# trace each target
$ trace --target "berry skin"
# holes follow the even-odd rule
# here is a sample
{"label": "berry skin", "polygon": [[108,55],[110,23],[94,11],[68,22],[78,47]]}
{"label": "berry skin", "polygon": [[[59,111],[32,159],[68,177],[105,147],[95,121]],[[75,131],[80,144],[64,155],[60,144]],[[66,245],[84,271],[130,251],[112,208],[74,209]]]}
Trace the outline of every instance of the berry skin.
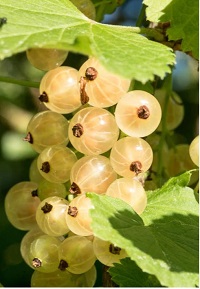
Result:
{"label": "berry skin", "polygon": [[49,146],[56,145],[67,145],[69,141],[68,134],[68,128],[69,124],[67,119],[62,115],[58,113],[51,111],[44,111],[36,114],[29,122],[29,123],[27,127],[27,135],[25,139],[24,140],[28,141],[32,146],[35,151],[39,153],[47,147]]}
{"label": "berry skin", "polygon": [[77,158],[74,152],[67,147],[63,146],[56,145],[54,146],[48,147],[43,150],[38,157],[37,161],[37,165],[39,170],[41,174],[47,181],[51,182],[60,183],[64,183],[68,181],[70,177],[70,173],[72,166],[76,163],[77,159]]}
{"label": "berry skin", "polygon": [[189,152],[191,159],[195,165],[199,166],[199,135],[195,137],[191,143],[189,147]]}
{"label": "berry skin", "polygon": [[28,231],[23,237],[21,241],[20,248],[20,252],[23,259],[30,267],[29,257],[30,247],[32,242],[40,236],[44,235],[44,232],[40,230],[38,226],[35,226],[35,227]]}
{"label": "berry skin", "polygon": [[85,237],[83,236],[79,236],[73,235],[75,236],[68,237],[63,241],[59,248],[58,253],[59,258],[60,262],[60,267],[59,265],[60,270],[66,270],[72,273],[77,274],[81,274],[87,272],[94,264],[96,260],[96,258],[93,250],[93,246],[92,242]]}
{"label": "berry skin", "polygon": [[45,180],[40,181],[38,185],[38,189],[37,191],[38,197],[39,197],[41,201],[51,196],[55,196],[59,197],[64,198],[67,196],[67,193],[65,185],[62,183],[53,183],[48,181],[44,179]]}
{"label": "berry skin", "polygon": [[145,172],[149,169],[152,163],[153,159],[153,153],[151,148],[149,144],[144,140],[140,138],[136,137],[124,137],[116,142],[111,150],[110,157],[110,161],[112,166],[116,173],[122,176],[127,178],[136,176],[140,173]]}
{"label": "berry skin", "polygon": [[[173,92],[172,92],[170,98],[169,96],[169,101],[167,106],[166,121],[166,126],[168,130],[173,130],[178,127],[181,123],[184,117],[184,106],[180,97],[177,93]],[[155,91],[155,96],[160,104],[162,110],[166,108],[164,108],[165,102],[165,96],[166,98],[165,91],[163,90],[159,89]],[[161,122],[158,127],[157,130],[158,131],[162,131],[162,122]]]}
{"label": "berry skin", "polygon": [[128,256],[125,250],[118,247],[108,241],[101,240],[100,238],[94,236],[93,245],[94,252],[98,260],[103,264],[107,266],[113,266],[114,263],[120,263],[120,259],[122,259],[128,257]]}
{"label": "berry skin", "polygon": [[29,178],[31,182],[34,182],[38,184],[41,181],[45,180],[41,174],[38,168],[37,163],[38,155],[31,163],[30,167],[29,168]]}
{"label": "berry skin", "polygon": [[96,16],[96,12],[95,7],[92,1],[90,0],[70,0],[84,15],[93,20],[95,20]]}
{"label": "berry skin", "polygon": [[[86,83],[85,84],[85,92],[89,99],[88,103],[93,106],[102,108],[109,107],[117,103],[122,96],[128,91],[130,84],[130,80],[125,79],[106,70],[101,64],[98,60],[93,57],[91,57],[81,66],[79,70],[81,77],[85,78]],[[93,68],[96,72],[96,76],[94,80],[89,80],[91,79],[87,74],[88,68]]]}
{"label": "berry skin", "polygon": [[81,106],[80,95],[80,91],[79,84],[80,76],[78,70],[71,67],[66,66],[62,66],[49,71],[43,76],[40,85],[40,95],[39,99],[43,102],[46,107],[51,110],[63,114],[67,114],[73,112]]}
{"label": "berry skin", "polygon": [[109,186],[113,181],[117,179],[117,173],[113,169],[111,165],[110,161],[107,157],[100,155],[94,156],[85,156],[79,159],[74,165],[71,170],[70,176],[70,180],[72,185],[71,192],[75,194],[79,193],[94,192],[98,194],[104,194]]}
{"label": "berry skin", "polygon": [[139,90],[130,91],[121,98],[116,106],[115,112],[115,116],[118,126],[123,132],[129,136],[136,137],[144,137],[150,134],[155,131],[159,124],[161,119],[161,108],[159,103],[155,97],[149,93]]}
{"label": "berry skin", "polygon": [[65,215],[68,209],[68,204],[70,203],[66,200],[56,196],[52,196],[54,197],[49,197],[43,200],[38,207],[36,213],[36,220],[39,227],[45,234],[52,236],[61,236],[70,232],[65,219]]}
{"label": "berry skin", "polygon": [[147,204],[147,196],[145,191],[141,183],[137,180],[130,178],[120,178],[116,180],[107,188],[106,195],[116,198],[122,199],[124,201],[130,205],[137,212],[135,213],[141,214],[144,210]]}
{"label": "berry skin", "polygon": [[58,67],[61,66],[67,57],[68,55],[68,51],[60,50],[56,49],[36,48],[31,48],[26,51],[26,54],[27,58],[32,65],[36,68],[44,71],[48,71]]}
{"label": "berry skin", "polygon": [[62,243],[62,241],[58,238],[44,234],[40,236],[39,236],[32,241],[30,245],[29,258],[29,266],[38,271],[47,273],[56,271],[58,267],[59,263],[58,252],[59,247]]}
{"label": "berry skin", "polygon": [[82,274],[73,274],[66,270],[62,272],[59,268],[57,271],[49,273],[45,273],[41,272],[35,270],[32,275],[31,280],[31,287],[78,287],[76,288],[83,287],[93,287],[95,283],[97,275],[97,272],[95,266],[92,266],[92,268],[86,272]]}
{"label": "berry skin", "polygon": [[[172,177],[176,176],[189,170],[198,168],[197,167],[192,160],[189,153],[189,145],[187,144],[179,144],[171,148],[168,153],[168,157],[164,160],[165,171],[170,179],[170,177]],[[199,176],[198,172],[194,172],[191,177],[189,185],[191,185],[198,181]]]}
{"label": "berry skin", "polygon": [[93,232],[91,226],[91,220],[92,222],[90,215],[89,210],[94,208],[92,204],[90,199],[84,194],[81,194],[73,199],[69,204],[69,208],[67,213],[66,214],[66,221],[67,225],[72,232],[77,235],[82,236],[88,236],[93,235]]}
{"label": "berry skin", "polygon": [[119,130],[116,123],[114,116],[110,112],[106,110],[101,108],[89,107],[90,108],[85,108],[77,112],[70,121],[68,133],[70,141],[75,148],[80,152],[87,155],[94,155],[101,154],[109,150],[117,140],[119,135]]}
{"label": "berry skin", "polygon": [[38,185],[36,183],[28,181],[23,181],[25,182],[20,182],[11,187],[7,194],[5,198],[5,211],[8,219],[12,225],[16,228],[20,230],[29,230],[33,228],[33,227],[37,225],[36,220],[36,211],[40,203],[40,199],[36,196],[31,193],[37,190]]}

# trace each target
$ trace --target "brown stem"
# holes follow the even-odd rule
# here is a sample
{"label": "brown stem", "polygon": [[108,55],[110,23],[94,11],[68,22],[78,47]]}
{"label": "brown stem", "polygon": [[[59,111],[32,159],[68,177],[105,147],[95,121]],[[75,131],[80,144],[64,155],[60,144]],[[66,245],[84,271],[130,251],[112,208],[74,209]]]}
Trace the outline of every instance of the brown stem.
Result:
{"label": "brown stem", "polygon": [[87,80],[86,78],[82,76],[80,79],[79,84],[80,82],[80,97],[82,105],[86,104],[89,100],[89,98],[87,94],[85,89],[86,89]]}
{"label": "brown stem", "polygon": [[103,273],[102,277],[103,287],[119,287],[114,281],[113,282],[109,273],[108,274],[108,269],[111,267],[104,265],[103,268]]}

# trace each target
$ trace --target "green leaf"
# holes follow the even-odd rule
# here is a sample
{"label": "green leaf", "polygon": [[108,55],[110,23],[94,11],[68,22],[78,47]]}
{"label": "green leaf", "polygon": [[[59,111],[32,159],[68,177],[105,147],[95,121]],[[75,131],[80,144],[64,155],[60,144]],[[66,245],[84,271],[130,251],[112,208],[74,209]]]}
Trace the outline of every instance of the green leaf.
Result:
{"label": "green leaf", "polygon": [[155,0],[143,0],[143,5],[144,3],[147,7],[146,8],[146,15],[148,20],[154,22],[161,22],[159,21],[160,17],[164,14],[163,10],[174,0],[161,0],[163,1]]}
{"label": "green leaf", "polygon": [[95,7],[102,6],[100,7],[104,6],[103,7],[104,14],[109,14],[114,12],[116,8],[123,4],[126,1],[124,0],[102,0],[104,1],[100,0],[92,0],[92,1],[95,6]]}
{"label": "green leaf", "polygon": [[104,195],[88,194],[91,199],[95,209],[91,210],[92,222],[92,227],[95,235],[102,239],[107,240],[126,250],[131,259],[145,272],[156,276],[161,285],[171,287],[194,287],[198,282],[198,206],[192,189],[184,186],[189,175],[185,174],[168,181],[161,189],[149,193],[148,198],[148,204],[143,214],[139,217],[129,205],[119,199],[115,199]]}
{"label": "green leaf", "polygon": [[167,34],[169,39],[174,41],[182,39],[182,45],[181,43],[182,50],[186,52],[188,51],[192,51],[194,57],[198,59],[199,47],[199,2],[196,0],[187,1],[189,0],[144,0],[143,3],[148,6],[146,10],[147,18],[149,21],[156,22],[170,22],[170,28],[167,29]]}
{"label": "green leaf", "polygon": [[121,263],[115,263],[113,267],[110,267],[109,272],[112,277],[112,280],[121,287],[161,287],[160,283],[158,281],[155,276],[148,274],[144,272],[138,267],[136,263],[129,258],[121,259]]}
{"label": "green leaf", "polygon": [[34,2],[25,0],[16,1],[14,0],[8,0],[0,2],[0,9],[2,17],[6,17],[8,22],[0,28],[0,59],[1,59],[26,50],[32,47],[42,47],[63,49],[81,53],[90,56],[94,56],[99,59],[104,66],[111,71],[123,76],[129,79],[133,78],[144,83],[149,80],[153,80],[155,75],[164,78],[165,74],[171,72],[170,65],[174,65],[175,57],[171,49],[159,43],[154,42],[139,34],[141,32],[140,28],[135,27],[115,26],[98,23],[88,18],[84,15],[68,0],[35,0]]}
{"label": "green leaf", "polygon": [[144,84],[140,82],[136,81],[133,81],[133,82],[130,89],[128,90],[142,90],[154,95],[154,88],[150,81],[149,81]]}
{"label": "green leaf", "polygon": [[116,9],[118,7],[124,3],[126,1],[124,0],[92,0],[93,3],[96,9],[97,19],[97,21],[101,21],[103,18],[105,14],[109,14],[113,13]]}
{"label": "green leaf", "polygon": [[[191,175],[193,171],[188,171],[177,177],[174,177],[170,179],[159,189],[152,191],[148,191],[148,204],[145,210],[142,215],[142,218],[146,225],[154,222],[154,220],[159,218],[161,223],[163,217],[168,216],[175,213],[182,218],[183,215],[187,216],[189,223],[189,214],[194,215],[192,214],[198,215],[198,205],[196,201],[194,206],[194,201],[195,197],[193,197],[194,193],[192,189],[187,186],[190,180]],[[192,216],[191,223],[194,221]]]}

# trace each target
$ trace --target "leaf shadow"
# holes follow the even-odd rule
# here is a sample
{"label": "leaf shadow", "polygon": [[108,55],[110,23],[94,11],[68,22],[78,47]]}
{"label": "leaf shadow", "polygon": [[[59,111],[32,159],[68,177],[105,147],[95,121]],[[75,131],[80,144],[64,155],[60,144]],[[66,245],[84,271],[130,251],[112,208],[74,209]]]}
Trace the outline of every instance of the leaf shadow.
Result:
{"label": "leaf shadow", "polygon": [[[135,214],[127,209],[115,212],[114,216],[109,218],[109,221],[113,229],[117,230],[119,234],[128,240],[143,253],[155,260],[160,260],[166,263],[170,271],[177,272],[186,272],[199,273],[199,255],[198,251],[199,247],[199,231],[198,229],[199,221],[198,217],[192,214],[184,215],[177,213],[161,217],[163,218],[153,220],[151,224],[146,227],[143,222],[138,222],[136,226],[135,215]],[[137,214],[136,218],[138,218]]]}

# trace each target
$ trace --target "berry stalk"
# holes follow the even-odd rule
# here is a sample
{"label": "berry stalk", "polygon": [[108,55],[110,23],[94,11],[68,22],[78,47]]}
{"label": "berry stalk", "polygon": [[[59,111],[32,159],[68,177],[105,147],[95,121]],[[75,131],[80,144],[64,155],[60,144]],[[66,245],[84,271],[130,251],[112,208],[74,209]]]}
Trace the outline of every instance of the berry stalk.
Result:
{"label": "berry stalk", "polygon": [[27,87],[30,87],[39,88],[39,82],[35,82],[26,80],[21,80],[9,77],[0,76],[0,82],[15,84]]}

